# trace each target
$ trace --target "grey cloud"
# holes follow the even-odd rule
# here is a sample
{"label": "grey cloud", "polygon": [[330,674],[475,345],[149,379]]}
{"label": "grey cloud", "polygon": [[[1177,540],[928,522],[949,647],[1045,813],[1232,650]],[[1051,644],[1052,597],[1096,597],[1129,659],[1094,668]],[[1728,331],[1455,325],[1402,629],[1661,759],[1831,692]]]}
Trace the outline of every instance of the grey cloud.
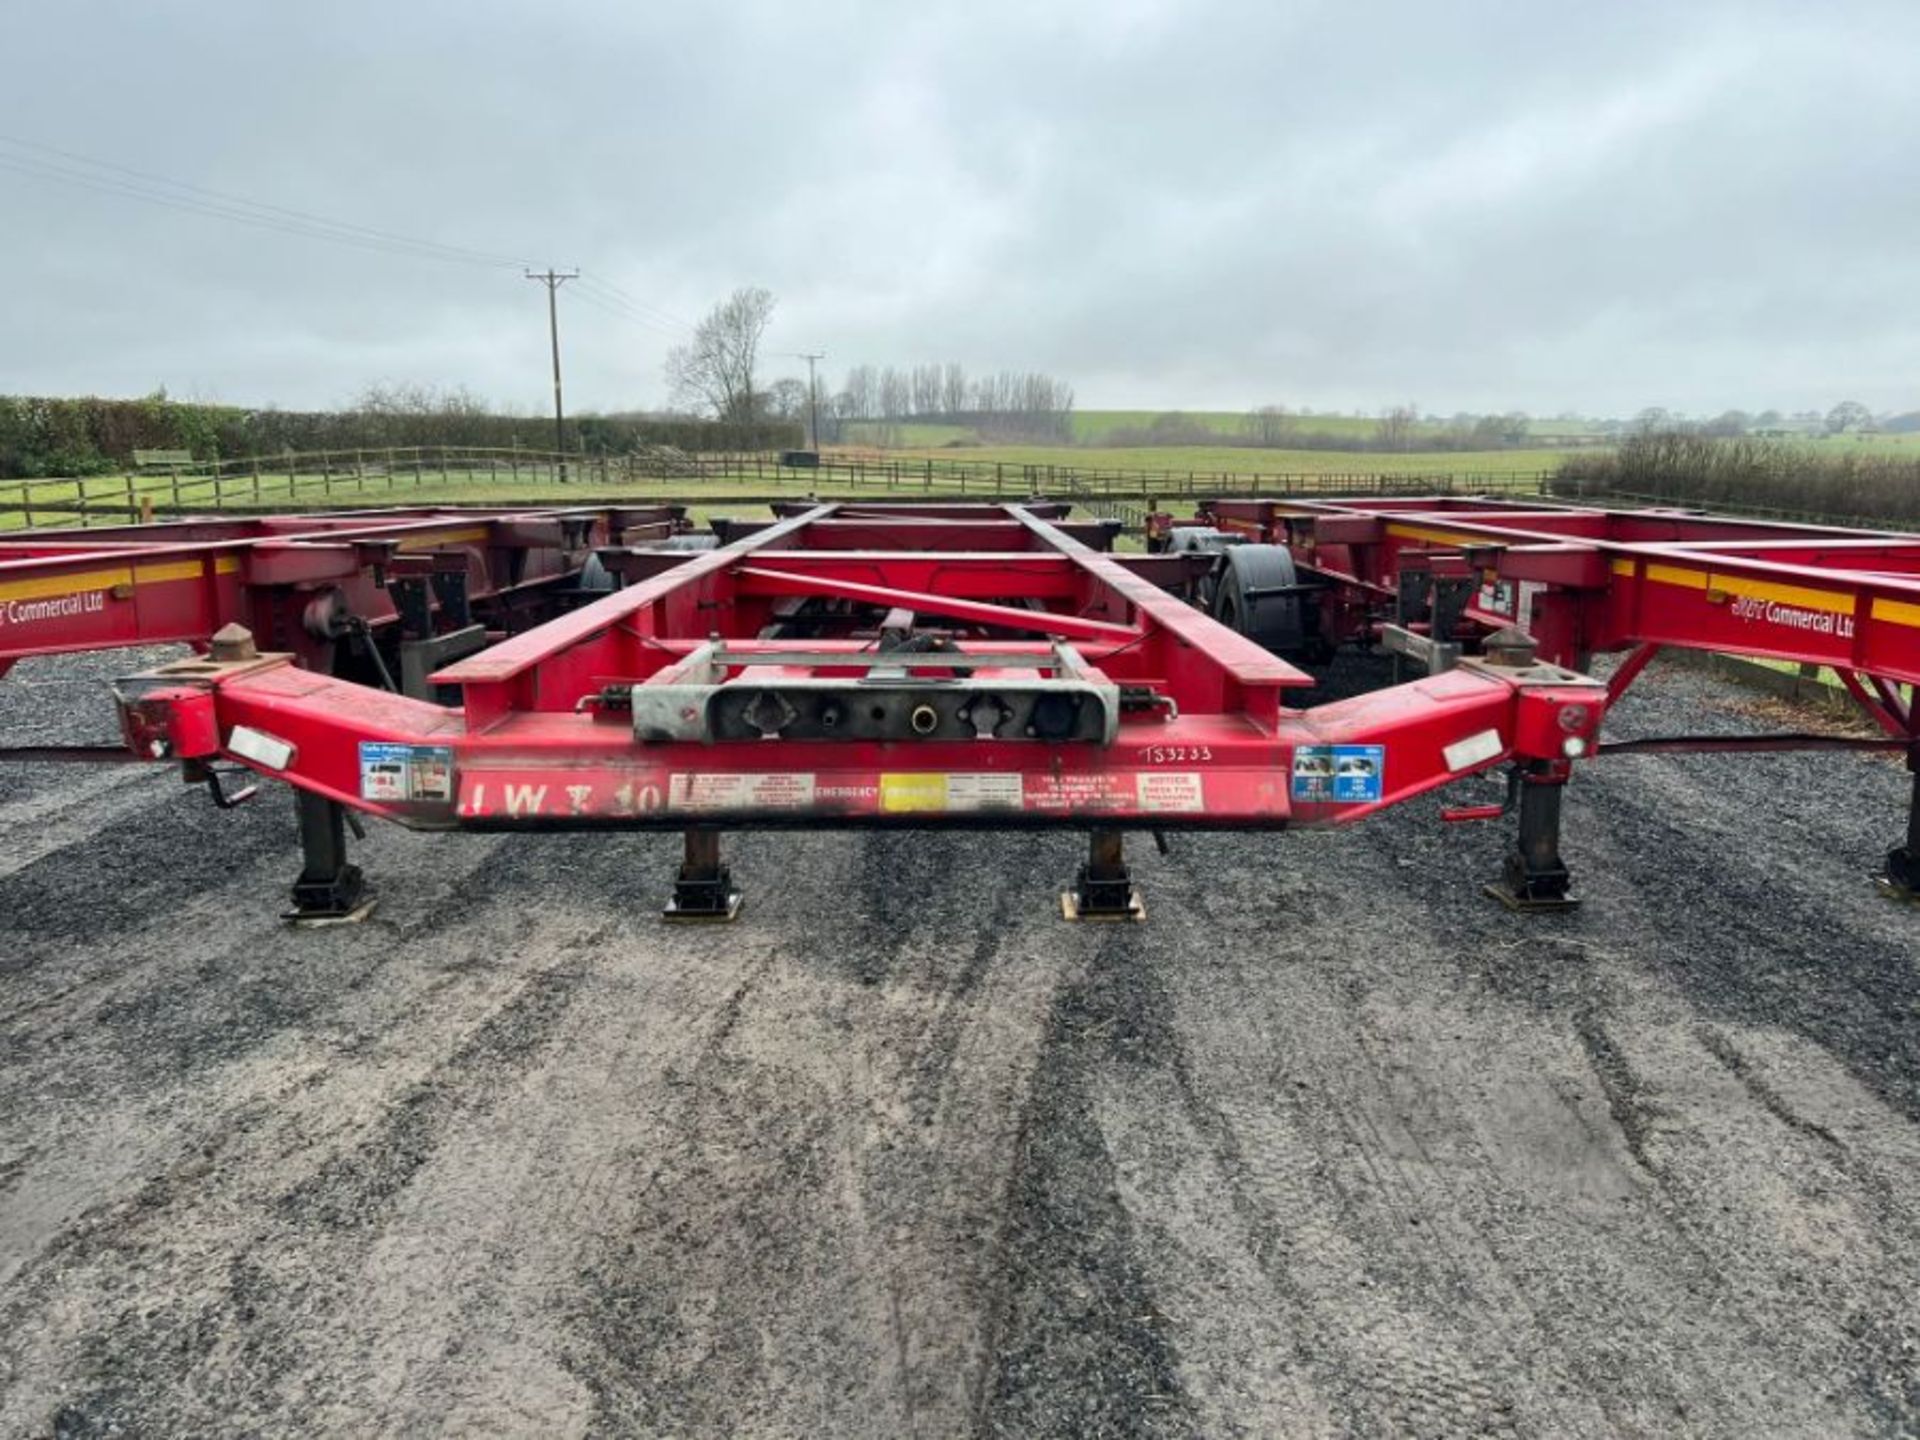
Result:
{"label": "grey cloud", "polygon": [[[1902,303],[1915,286],[1917,93],[1907,77],[1920,20],[1911,4],[1626,3],[1026,4],[638,6],[603,2],[517,8],[424,1],[403,6],[12,6],[1,131],[253,198],[475,249],[586,268],[660,310],[689,319],[737,283],[765,283],[781,297],[771,349],[827,349],[830,363],[947,358],[1060,372],[1089,405],[1237,406],[1264,400],[1371,408],[1411,397],[1430,408],[1631,409],[1822,404],[1851,395],[1878,407],[1920,405],[1920,344]],[[378,377],[453,383],[534,409],[543,401],[540,291],[511,272],[367,253],[0,172],[0,257],[13,281],[0,312],[0,390],[138,392],[157,385],[249,403],[331,404]],[[658,403],[671,323],[639,324],[566,294],[569,392],[579,407]]]}

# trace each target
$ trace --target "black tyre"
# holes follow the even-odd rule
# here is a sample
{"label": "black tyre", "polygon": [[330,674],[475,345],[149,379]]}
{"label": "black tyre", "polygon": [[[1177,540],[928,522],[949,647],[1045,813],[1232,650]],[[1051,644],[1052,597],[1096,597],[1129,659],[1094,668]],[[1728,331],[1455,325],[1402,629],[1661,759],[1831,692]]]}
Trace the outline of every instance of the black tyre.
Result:
{"label": "black tyre", "polygon": [[1306,636],[1303,599],[1297,594],[1273,593],[1297,584],[1297,573],[1291,553],[1284,547],[1269,545],[1240,545],[1225,551],[1216,578],[1213,612],[1217,620],[1276,653],[1299,653],[1304,647]]}

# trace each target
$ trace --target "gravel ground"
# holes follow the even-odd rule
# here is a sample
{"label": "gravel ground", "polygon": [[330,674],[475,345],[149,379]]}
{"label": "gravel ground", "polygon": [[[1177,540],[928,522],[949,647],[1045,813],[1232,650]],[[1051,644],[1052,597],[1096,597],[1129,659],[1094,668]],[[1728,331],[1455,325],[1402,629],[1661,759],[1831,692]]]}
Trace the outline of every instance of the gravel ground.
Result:
{"label": "gravel ground", "polygon": [[[1506,827],[1439,827],[1429,800],[1344,833],[1176,838],[1170,857],[1137,847],[1153,919],[1144,927],[1065,926],[1054,901],[1078,854],[1070,836],[739,836],[730,849],[749,907],[733,928],[666,930],[654,919],[675,855],[671,838],[414,836],[383,828],[357,850],[383,897],[365,926],[294,934],[274,919],[297,861],[286,793],[224,815],[160,770],[10,769],[0,784],[0,1436],[450,1433],[814,1436],[1914,1434],[1920,1420],[1920,913],[1883,901],[1866,881],[1903,817],[1904,773],[1876,758],[1623,758],[1585,767],[1568,799],[1567,848],[1588,905],[1572,917],[1513,917],[1480,896]],[[0,684],[0,733],[47,741],[72,707],[106,718],[100,659],[26,663]],[[1693,672],[1657,669],[1615,717],[1616,735],[1750,726],[1744,705]]]}

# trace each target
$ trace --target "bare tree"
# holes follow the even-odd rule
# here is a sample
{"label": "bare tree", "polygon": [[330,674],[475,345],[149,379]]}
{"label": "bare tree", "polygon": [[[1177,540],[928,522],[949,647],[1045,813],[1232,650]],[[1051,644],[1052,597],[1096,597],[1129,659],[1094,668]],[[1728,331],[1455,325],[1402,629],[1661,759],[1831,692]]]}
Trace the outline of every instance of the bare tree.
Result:
{"label": "bare tree", "polygon": [[761,397],[756,391],[754,374],[760,343],[775,304],[773,294],[761,287],[742,287],[718,305],[698,324],[691,341],[670,351],[666,363],[667,379],[676,402],[704,408],[725,421],[750,422],[757,418]]}
{"label": "bare tree", "polygon": [[804,421],[808,414],[808,392],[806,383],[798,378],[784,377],[773,382],[764,393],[759,407],[761,412],[777,419]]}
{"label": "bare tree", "polygon": [[1245,433],[1257,446],[1270,447],[1283,445],[1294,431],[1294,418],[1283,405],[1267,404],[1250,411],[1243,422]]}
{"label": "bare tree", "polygon": [[1841,434],[1851,429],[1862,433],[1874,429],[1874,419],[1867,407],[1856,401],[1844,401],[1832,408],[1825,418],[1825,428],[1828,434]]}
{"label": "bare tree", "polygon": [[889,364],[882,371],[880,377],[880,406],[882,417],[890,420],[904,418],[910,413],[912,405],[912,388],[909,373]]}
{"label": "bare tree", "polygon": [[968,389],[964,368],[959,363],[949,362],[943,366],[942,377],[941,412],[948,415],[959,414],[966,409]]}
{"label": "bare tree", "polygon": [[1408,448],[1418,419],[1418,409],[1411,405],[1400,405],[1389,408],[1381,413],[1376,432],[1376,438],[1381,447],[1390,450],[1404,450]]}
{"label": "bare tree", "polygon": [[912,373],[912,403],[913,413],[918,416],[930,416],[938,414],[941,409],[942,383],[942,370],[939,364],[915,364]]}
{"label": "bare tree", "polygon": [[865,420],[877,417],[877,383],[873,366],[863,364],[848,371],[839,407],[841,418],[853,420]]}

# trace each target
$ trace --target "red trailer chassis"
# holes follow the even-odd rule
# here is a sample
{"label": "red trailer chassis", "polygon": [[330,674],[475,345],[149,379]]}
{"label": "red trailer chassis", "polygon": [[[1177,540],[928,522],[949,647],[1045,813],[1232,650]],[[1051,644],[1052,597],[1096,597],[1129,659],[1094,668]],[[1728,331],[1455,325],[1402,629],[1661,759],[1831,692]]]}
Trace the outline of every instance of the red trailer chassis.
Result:
{"label": "red trailer chassis", "polygon": [[1888,854],[1887,888],[1909,898],[1920,888],[1920,717],[1913,695],[1920,678],[1920,536],[1705,515],[1670,509],[1614,510],[1475,497],[1315,501],[1226,499],[1204,502],[1190,522],[1157,513],[1148,520],[1149,547],[1160,548],[1177,524],[1210,525],[1233,537],[1284,548],[1297,568],[1298,590],[1310,612],[1302,627],[1318,648],[1377,641],[1437,674],[1508,627],[1525,630],[1544,659],[1584,672],[1595,653],[1626,652],[1608,682],[1609,700],[1618,699],[1664,647],[1699,650],[1831,668],[1886,739],[1862,742],[1826,736],[1685,737],[1600,744],[1598,753],[1844,748],[1902,749],[1916,778],[1905,841]]}
{"label": "red trailer chassis", "polygon": [[[22,594],[56,602],[32,612],[30,637],[0,629],[0,658],[162,639],[196,639],[201,653],[122,680],[117,687],[126,742],[136,756],[183,763],[194,779],[234,763],[297,788],[304,853],[295,918],[348,918],[364,908],[364,881],[345,853],[352,811],[423,829],[624,829],[684,831],[687,847],[668,915],[725,919],[739,905],[717,834],[744,827],[1063,827],[1091,832],[1089,856],[1064,904],[1075,917],[1140,917],[1120,838],[1130,830],[1265,828],[1344,823],[1471,775],[1511,763],[1523,776],[1522,832],[1499,890],[1517,906],[1569,904],[1557,843],[1558,799],[1573,760],[1596,742],[1606,687],[1518,646],[1397,687],[1304,710],[1284,702],[1313,677],[1217,623],[1177,596],[1206,565],[1194,557],[1102,554],[1113,526],[1067,524],[1062,506],[820,506],[742,531],[713,551],[663,550],[677,515],[595,511],[320,516],[212,535],[199,527],[134,527],[96,537],[28,536],[0,564],[0,605]],[[340,676],[337,634],[358,635],[375,654],[404,626],[418,645],[470,624],[432,585],[396,603],[395,581],[460,571],[505,614],[526,586],[560,586],[592,567],[622,585],[515,635],[509,623],[483,624],[487,647],[442,666],[406,693]],[[147,602],[145,585],[179,588]]]}

